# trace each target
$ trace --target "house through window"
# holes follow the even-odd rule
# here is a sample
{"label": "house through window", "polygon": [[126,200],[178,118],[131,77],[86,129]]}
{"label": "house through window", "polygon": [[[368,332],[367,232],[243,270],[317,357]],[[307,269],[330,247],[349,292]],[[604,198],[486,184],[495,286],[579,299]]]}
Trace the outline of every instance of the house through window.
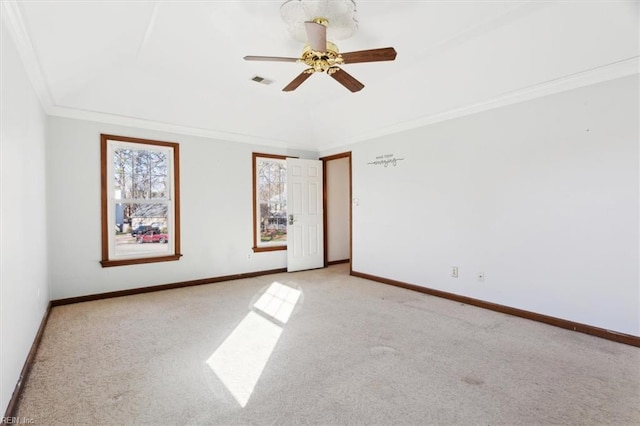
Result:
{"label": "house through window", "polygon": [[102,267],[175,260],[180,259],[179,202],[178,144],[174,143],[107,135],[101,135],[102,211]]}
{"label": "house through window", "polygon": [[286,183],[287,173],[285,156],[253,153],[253,196],[254,238],[253,251],[285,250],[287,243],[287,190]]}

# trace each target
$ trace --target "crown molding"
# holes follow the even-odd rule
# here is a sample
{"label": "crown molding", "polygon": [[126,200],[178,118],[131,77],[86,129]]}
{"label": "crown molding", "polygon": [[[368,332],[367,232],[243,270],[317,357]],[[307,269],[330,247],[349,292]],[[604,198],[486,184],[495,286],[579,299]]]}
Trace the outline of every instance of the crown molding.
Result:
{"label": "crown molding", "polygon": [[186,126],[150,120],[93,111],[64,107],[54,105],[47,114],[54,117],[68,118],[143,129],[178,134],[201,137],[223,141],[235,142],[248,144],[263,145],[273,147],[314,151],[308,147],[294,144],[288,141],[273,139],[251,135]]}
{"label": "crown molding", "polygon": [[10,35],[13,39],[26,72],[43,109],[48,115],[54,105],[52,96],[42,70],[41,65],[35,53],[34,47],[29,36],[17,1],[13,0],[2,0],[0,10],[4,22]]}
{"label": "crown molding", "polygon": [[[640,56],[636,56],[613,63],[597,67],[503,94],[488,100],[438,113],[424,116],[351,136],[330,145],[320,146],[306,146],[287,140],[278,140],[251,135],[185,126],[100,112],[72,108],[56,105],[54,101],[20,11],[19,2],[15,0],[2,0],[0,10],[4,22],[15,43],[27,74],[46,115],[84,120],[172,133],[189,135],[227,141],[309,151],[326,152],[348,145],[469,115],[586,86],[640,73]],[[314,135],[304,135],[306,140]]]}
{"label": "crown molding", "polygon": [[228,141],[310,151],[326,152],[352,144],[453,119],[558,93],[640,73],[640,55],[634,57],[569,75],[507,93],[491,99],[440,113],[420,117],[364,133],[328,146],[305,146],[293,144],[289,141],[272,139],[249,135],[172,124],[97,112],[57,106],[49,106],[48,115],[85,120],[173,133],[190,135]]}
{"label": "crown molding", "polygon": [[22,16],[18,2],[14,0],[2,0],[0,7],[0,13],[9,33],[15,44],[25,70],[42,107],[47,115],[60,117],[77,119],[166,132],[196,136],[228,141],[294,149],[309,150],[309,147],[296,146],[288,141],[271,139],[255,136],[171,124],[149,120],[60,106],[56,105],[53,98]]}
{"label": "crown molding", "polygon": [[365,133],[360,134],[334,144],[317,148],[319,152],[326,152],[355,143],[409,130],[473,114],[562,92],[616,79],[640,73],[640,56],[635,56],[620,61],[576,73],[507,93],[491,99],[436,114],[422,116],[411,120],[381,128]]}

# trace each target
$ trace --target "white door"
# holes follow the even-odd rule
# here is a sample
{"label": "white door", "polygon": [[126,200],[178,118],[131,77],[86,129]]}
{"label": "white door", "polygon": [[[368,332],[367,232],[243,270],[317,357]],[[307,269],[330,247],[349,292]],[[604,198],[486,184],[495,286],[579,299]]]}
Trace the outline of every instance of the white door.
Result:
{"label": "white door", "polygon": [[287,248],[288,257],[287,266],[289,272],[318,268],[324,267],[323,232],[323,189],[322,162],[317,160],[307,160],[287,158]]}

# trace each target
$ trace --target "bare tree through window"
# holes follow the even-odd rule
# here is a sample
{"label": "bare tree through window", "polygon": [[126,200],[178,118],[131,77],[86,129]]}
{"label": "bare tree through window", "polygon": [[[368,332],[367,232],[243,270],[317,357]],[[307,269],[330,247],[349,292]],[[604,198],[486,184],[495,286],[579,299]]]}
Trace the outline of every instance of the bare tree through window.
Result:
{"label": "bare tree through window", "polygon": [[108,266],[155,261],[177,260],[179,245],[178,164],[177,166],[178,144],[107,135],[102,135],[103,223],[103,266]]}
{"label": "bare tree through window", "polygon": [[254,187],[254,251],[264,250],[285,249],[287,240],[287,189],[286,182],[287,178],[286,157],[267,154],[259,154],[253,153]]}

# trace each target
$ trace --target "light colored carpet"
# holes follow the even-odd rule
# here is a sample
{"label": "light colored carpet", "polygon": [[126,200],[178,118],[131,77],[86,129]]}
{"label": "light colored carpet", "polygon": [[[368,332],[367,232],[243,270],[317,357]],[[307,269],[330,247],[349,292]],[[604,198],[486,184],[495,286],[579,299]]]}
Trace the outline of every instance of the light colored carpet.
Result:
{"label": "light colored carpet", "polygon": [[[349,276],[348,265],[337,265],[326,269],[269,276],[64,306],[54,308],[19,406],[18,416],[32,419],[37,424],[326,424],[489,424],[640,425],[640,349],[629,346]],[[272,287],[275,281],[286,287]]]}

